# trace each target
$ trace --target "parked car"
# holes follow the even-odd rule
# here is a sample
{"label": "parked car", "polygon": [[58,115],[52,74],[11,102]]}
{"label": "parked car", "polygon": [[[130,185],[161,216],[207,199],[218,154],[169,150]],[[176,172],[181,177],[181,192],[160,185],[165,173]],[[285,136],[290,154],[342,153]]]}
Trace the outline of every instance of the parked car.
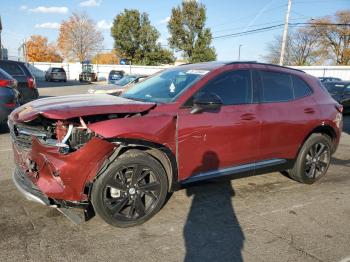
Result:
{"label": "parked car", "polygon": [[326,82],[341,81],[342,81],[342,79],[334,77],[319,77],[319,79],[322,83]]}
{"label": "parked car", "polygon": [[0,68],[2,69],[12,76],[17,82],[17,89],[20,93],[19,100],[20,104],[24,104],[36,99],[40,96],[36,87],[36,82],[34,77],[28,68],[25,63],[16,61],[6,60],[0,60]]}
{"label": "parked car", "polygon": [[333,99],[316,78],[296,69],[252,62],[235,62],[227,63],[211,62],[198,64],[189,64],[165,70],[131,88],[120,96],[100,95],[81,95],[47,98],[32,102],[15,110],[10,116],[9,125],[12,135],[16,166],[13,179],[17,187],[28,198],[46,205],[57,207],[69,217],[75,217],[68,212],[70,207],[84,207],[87,220],[95,212],[109,224],[119,227],[129,227],[143,223],[156,214],[166,201],[168,194],[184,185],[204,180],[236,176],[240,174],[257,174],[275,171],[287,171],[290,177],[302,183],[312,184],[324,176],[330,164],[331,155],[337,150],[342,129],[342,107]]}
{"label": "parked car", "polygon": [[62,82],[60,81],[67,82],[67,78],[66,73],[64,69],[65,68],[55,67],[50,67],[46,72],[45,77],[45,81],[49,81],[49,82],[53,81],[57,81]]}
{"label": "parked car", "polygon": [[18,100],[18,91],[16,90],[17,86],[17,81],[3,70],[1,68],[0,71],[0,124],[1,124],[7,121],[8,116],[12,111],[14,109],[19,105]]}
{"label": "parked car", "polygon": [[334,99],[339,103],[343,105],[344,111],[344,113],[350,113],[350,81],[340,81],[342,82],[336,81],[338,82],[329,82],[323,83],[326,88]]}
{"label": "parked car", "polygon": [[136,84],[140,82],[141,82],[149,76],[126,75],[124,77],[119,80],[115,81],[114,84],[104,85],[97,85],[93,87],[88,90],[88,93],[93,94],[104,94],[119,95],[127,89],[128,89],[132,87]]}
{"label": "parked car", "polygon": [[114,83],[119,80],[124,77],[125,72],[121,70],[111,70],[108,77],[108,84],[116,84]]}

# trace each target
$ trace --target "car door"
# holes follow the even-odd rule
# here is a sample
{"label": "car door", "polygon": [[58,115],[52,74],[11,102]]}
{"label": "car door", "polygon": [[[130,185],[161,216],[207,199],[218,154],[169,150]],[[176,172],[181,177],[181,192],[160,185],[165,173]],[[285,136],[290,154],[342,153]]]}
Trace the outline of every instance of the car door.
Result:
{"label": "car door", "polygon": [[257,161],[274,161],[275,164],[284,164],[287,160],[295,158],[299,147],[305,137],[310,131],[310,126],[316,126],[318,115],[318,107],[312,96],[312,89],[300,78],[291,74],[277,71],[260,70],[255,72],[260,76],[260,82],[259,86],[260,94],[260,102],[258,112],[258,116],[261,121],[260,152]]}
{"label": "car door", "polygon": [[[178,134],[177,138],[178,148],[177,154],[178,158],[179,179],[184,180],[193,181],[225,175],[232,173],[244,171],[253,171],[254,162],[258,151],[259,131],[259,121],[256,117],[257,104],[254,103],[253,85],[250,70],[237,70],[221,73],[220,75],[209,81],[181,108],[178,114]],[[219,111],[204,111],[196,114],[191,113],[193,104],[193,99],[202,94],[214,94],[221,98],[223,105]]]}

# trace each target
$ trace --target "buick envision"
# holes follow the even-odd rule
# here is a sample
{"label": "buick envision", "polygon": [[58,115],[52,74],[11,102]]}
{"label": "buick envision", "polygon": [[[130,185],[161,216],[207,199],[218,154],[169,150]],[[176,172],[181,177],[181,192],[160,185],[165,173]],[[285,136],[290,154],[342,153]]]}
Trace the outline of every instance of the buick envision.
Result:
{"label": "buick envision", "polygon": [[188,64],[165,70],[130,89],[119,97],[107,95],[81,95],[47,98],[34,101],[17,109],[12,113],[8,122],[12,137],[16,166],[13,178],[18,189],[28,198],[49,206],[53,206],[73,217],[70,207],[82,207],[88,220],[95,212],[112,226],[127,227],[141,224],[157,213],[165,202],[168,194],[186,184],[209,179],[232,177],[238,174],[257,174],[275,171],[287,171],[291,178],[310,185],[325,175],[330,164],[331,155],[336,151],[342,130],[342,107],[329,94],[316,78],[296,69],[252,62],[235,62],[227,63],[212,62],[197,64]]}

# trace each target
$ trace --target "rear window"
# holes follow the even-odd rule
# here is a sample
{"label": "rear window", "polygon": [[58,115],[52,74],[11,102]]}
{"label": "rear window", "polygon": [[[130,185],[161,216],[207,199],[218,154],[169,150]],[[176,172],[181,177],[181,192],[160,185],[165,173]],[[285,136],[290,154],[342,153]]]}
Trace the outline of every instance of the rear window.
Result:
{"label": "rear window", "polygon": [[0,63],[0,68],[7,72],[9,74],[13,76],[21,76],[25,75],[22,69],[17,64],[13,63]]}
{"label": "rear window", "polygon": [[294,96],[296,99],[299,98],[304,97],[312,93],[311,89],[303,80],[296,76],[292,75],[292,80],[294,92]]}
{"label": "rear window", "polygon": [[52,72],[60,72],[64,73],[66,71],[62,68],[54,68],[53,67]]}
{"label": "rear window", "polygon": [[289,74],[282,73],[276,72],[264,71],[260,71],[262,86],[262,102],[278,102],[289,101],[294,98],[293,93],[291,78]]}
{"label": "rear window", "polygon": [[14,79],[10,76],[12,75],[10,75],[6,72],[4,70],[0,69],[0,80],[11,80]]}

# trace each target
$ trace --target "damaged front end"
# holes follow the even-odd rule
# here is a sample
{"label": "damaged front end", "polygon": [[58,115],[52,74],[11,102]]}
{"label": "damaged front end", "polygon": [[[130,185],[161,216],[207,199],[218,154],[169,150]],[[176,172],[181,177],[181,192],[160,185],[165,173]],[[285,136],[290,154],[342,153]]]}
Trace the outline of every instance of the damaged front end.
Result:
{"label": "damaged front end", "polygon": [[[118,144],[108,142],[90,130],[82,117],[66,120],[53,120],[39,117],[31,121],[24,123],[16,123],[11,117],[8,123],[13,142],[13,149],[15,158],[16,166],[13,178],[15,184],[20,192],[25,195],[27,199],[38,202],[45,205],[55,207],[76,223],[79,221],[79,217],[74,212],[70,212],[70,207],[77,207],[82,208],[85,212],[85,221],[94,215],[88,196],[90,188],[88,178],[94,177],[107,157],[118,147]],[[89,123],[96,121],[101,121],[102,116],[88,117]]]}

